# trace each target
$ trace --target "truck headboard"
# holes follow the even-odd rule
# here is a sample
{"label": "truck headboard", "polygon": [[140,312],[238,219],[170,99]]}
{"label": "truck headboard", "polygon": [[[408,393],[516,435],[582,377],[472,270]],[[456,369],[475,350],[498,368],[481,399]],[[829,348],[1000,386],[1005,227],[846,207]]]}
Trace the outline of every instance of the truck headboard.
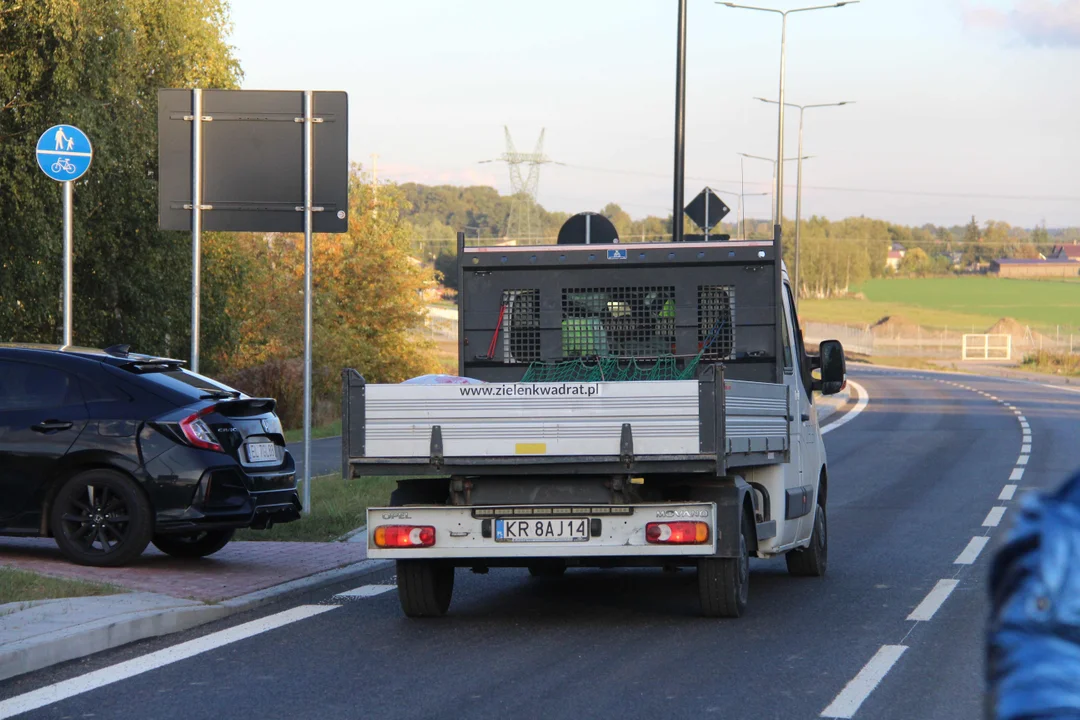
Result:
{"label": "truck headboard", "polygon": [[606,245],[459,247],[459,373],[490,382],[519,382],[531,362],[607,356],[647,358],[673,354],[688,360],[705,348],[701,364],[724,363],[728,378],[772,383],[777,379],[776,361],[778,264],[773,240],[672,243],[630,243]]}

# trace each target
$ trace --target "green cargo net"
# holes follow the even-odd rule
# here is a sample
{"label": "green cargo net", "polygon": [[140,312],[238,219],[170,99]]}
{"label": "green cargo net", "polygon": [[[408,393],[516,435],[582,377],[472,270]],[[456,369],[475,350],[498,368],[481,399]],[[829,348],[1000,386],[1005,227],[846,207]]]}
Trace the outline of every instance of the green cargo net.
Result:
{"label": "green cargo net", "polygon": [[690,380],[695,378],[698,365],[704,351],[688,360],[682,370],[678,366],[678,358],[672,355],[662,356],[653,360],[639,362],[636,358],[601,357],[572,359],[563,361],[546,362],[540,361],[531,363],[520,382],[602,382]]}
{"label": "green cargo net", "polygon": [[[562,342],[564,355],[571,356],[561,361],[534,361],[528,367],[521,382],[609,382],[695,380],[700,360],[720,337],[728,322],[721,320],[711,330],[695,356],[683,356],[685,362],[680,370],[678,356],[667,353],[650,354],[646,357],[624,357],[611,354],[604,324],[597,317],[565,318],[562,324]],[[662,344],[670,345],[674,338],[675,305],[672,299],[663,304],[659,317],[670,322],[670,339],[665,338]]]}

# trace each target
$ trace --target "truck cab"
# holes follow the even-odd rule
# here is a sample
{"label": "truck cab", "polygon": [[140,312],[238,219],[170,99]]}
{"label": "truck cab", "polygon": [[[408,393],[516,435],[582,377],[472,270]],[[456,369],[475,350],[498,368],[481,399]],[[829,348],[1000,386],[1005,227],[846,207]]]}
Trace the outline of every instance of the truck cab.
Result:
{"label": "truck cab", "polygon": [[827,465],[813,395],[840,392],[845,381],[844,352],[837,341],[822,342],[817,355],[806,354],[779,240],[468,247],[459,235],[459,378],[454,384],[368,384],[356,369],[343,371],[343,473],[348,477],[393,475],[401,478],[387,505],[368,510],[368,555],[397,560],[399,597],[406,616],[441,616],[449,609],[456,570],[527,566],[533,575],[558,575],[573,567],[696,567],[702,612],[707,616],[739,617],[748,606],[749,558],[785,555],[791,575],[823,576],[827,565]]}

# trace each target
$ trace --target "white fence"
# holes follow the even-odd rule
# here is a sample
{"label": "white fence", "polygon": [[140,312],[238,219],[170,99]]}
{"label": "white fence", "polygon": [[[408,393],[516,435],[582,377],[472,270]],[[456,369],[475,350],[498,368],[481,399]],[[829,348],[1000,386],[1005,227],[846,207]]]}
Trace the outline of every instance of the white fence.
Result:
{"label": "white fence", "polygon": [[1012,356],[1012,336],[1007,334],[964,334],[962,342],[962,360],[1010,360]]}

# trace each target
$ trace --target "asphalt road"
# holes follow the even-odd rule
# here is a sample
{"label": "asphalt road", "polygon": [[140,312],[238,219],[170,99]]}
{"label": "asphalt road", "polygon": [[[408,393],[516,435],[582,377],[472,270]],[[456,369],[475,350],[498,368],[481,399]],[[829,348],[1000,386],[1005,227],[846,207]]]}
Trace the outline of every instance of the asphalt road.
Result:
{"label": "asphalt road", "polygon": [[[1056,486],[1080,465],[1080,392],[990,378],[863,370],[855,376],[870,392],[870,403],[861,415],[826,436],[830,467],[830,568],[826,579],[789,578],[781,560],[753,562],[749,613],[737,621],[698,618],[694,573],[668,574],[655,570],[571,571],[561,580],[536,581],[520,570],[496,570],[482,577],[459,570],[451,615],[437,621],[409,621],[401,616],[394,592],[371,584],[355,599],[332,598],[347,587],[314,594],[176,636],[143,642],[0,684],[0,718],[34,704],[27,718],[210,718],[238,715],[265,718],[592,718],[625,717],[814,718],[820,715],[894,720],[981,719],[986,568],[1025,492]],[[974,549],[987,536],[990,543],[975,557]]]}
{"label": "asphalt road", "polygon": [[[316,476],[331,474],[340,474],[342,465],[341,458],[341,436],[335,436],[314,440],[311,444],[312,475]],[[288,448],[295,460],[298,476],[302,476],[304,464],[303,459],[303,442],[288,443]]]}

